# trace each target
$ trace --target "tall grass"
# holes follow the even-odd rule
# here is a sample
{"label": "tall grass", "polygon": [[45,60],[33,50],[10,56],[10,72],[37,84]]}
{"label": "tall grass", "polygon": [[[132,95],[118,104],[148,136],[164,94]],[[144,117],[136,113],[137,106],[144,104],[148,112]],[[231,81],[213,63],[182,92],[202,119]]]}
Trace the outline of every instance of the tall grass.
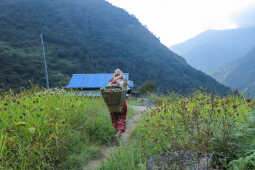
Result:
{"label": "tall grass", "polygon": [[145,104],[139,99],[137,99],[133,97],[129,97],[127,101],[128,106],[129,105],[138,106],[144,106]]}
{"label": "tall grass", "polygon": [[50,93],[42,89],[34,88],[35,89],[15,94],[11,92],[5,94],[1,94],[0,99],[0,169],[16,169],[20,170],[37,169],[78,169],[88,162],[91,158],[99,156],[99,146],[109,143],[113,141],[114,131],[111,125],[108,111],[101,97],[97,98],[79,97],[75,95],[68,95],[56,92]]}
{"label": "tall grass", "polygon": [[[246,128],[253,111],[255,107],[255,103],[250,99],[246,99],[237,94],[225,97],[215,96],[200,92],[196,92],[192,95],[187,97],[180,97],[173,95],[166,97],[157,98],[155,101],[158,107],[151,112],[144,116],[138,125],[129,144],[125,144],[117,151],[113,155],[101,168],[101,170],[107,170],[113,167],[116,169],[123,169],[123,167],[129,167],[125,170],[138,169],[143,169],[148,159],[154,157],[158,157],[163,153],[185,152],[207,154],[213,153],[213,159],[211,163],[212,167],[222,169],[230,168],[229,163],[244,154],[244,149],[248,150],[253,147],[251,145],[244,147],[244,144],[250,143],[252,138],[254,142],[254,136],[249,138],[245,137],[247,133]],[[127,161],[119,160],[120,158]]]}

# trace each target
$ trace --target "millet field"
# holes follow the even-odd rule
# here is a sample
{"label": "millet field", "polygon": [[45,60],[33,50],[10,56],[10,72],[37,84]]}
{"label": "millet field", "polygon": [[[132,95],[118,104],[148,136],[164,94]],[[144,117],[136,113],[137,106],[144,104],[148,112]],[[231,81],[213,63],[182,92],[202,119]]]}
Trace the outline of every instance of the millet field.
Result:
{"label": "millet field", "polygon": [[[249,98],[245,98],[237,92],[232,95],[222,97],[201,92],[195,92],[187,97],[171,94],[164,96],[149,95],[154,104],[142,117],[129,139],[118,146],[114,137],[115,133],[111,123],[108,109],[101,97],[89,97],[79,96],[75,92],[55,91],[49,91],[34,86],[32,89],[16,93],[11,91],[0,94],[0,169],[26,170],[39,169],[82,169],[88,162],[101,156],[99,151],[102,146],[117,146],[114,150],[101,165],[100,170],[120,170],[171,169],[187,169],[197,163],[198,167],[204,165],[206,157],[208,169],[219,169],[242,170],[255,169],[255,102]],[[141,105],[136,100],[128,100],[129,105]],[[129,107],[128,118],[134,116],[134,111]]]}
{"label": "millet field", "polygon": [[[99,149],[103,145],[111,145],[115,143],[114,136],[115,133],[112,127],[108,110],[102,98],[94,97],[87,97],[77,96],[75,92],[48,92],[44,89],[40,89],[34,86],[31,90],[27,90],[16,94],[11,91],[0,95],[0,169],[13,169],[17,170],[40,169],[81,169],[82,166],[87,164],[89,160],[100,157]],[[132,116],[132,109],[129,109],[129,116]]]}
{"label": "millet field", "polygon": [[221,169],[242,170],[255,169],[255,102],[251,99],[246,99],[236,91],[235,94],[223,97],[202,92],[194,92],[193,95],[186,97],[181,97],[177,95],[161,96],[150,96],[155,104],[151,111],[146,113],[138,124],[129,142],[122,144],[101,167],[100,170],[131,170],[135,169],[140,170],[150,169],[157,170],[163,170],[167,169],[171,170],[210,169]]}

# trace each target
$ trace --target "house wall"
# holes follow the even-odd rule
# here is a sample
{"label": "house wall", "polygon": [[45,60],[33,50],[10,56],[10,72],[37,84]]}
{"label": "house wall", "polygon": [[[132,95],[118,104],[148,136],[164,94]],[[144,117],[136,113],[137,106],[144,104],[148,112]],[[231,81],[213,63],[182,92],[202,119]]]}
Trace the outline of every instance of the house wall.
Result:
{"label": "house wall", "polygon": [[101,96],[101,94],[100,89],[96,90],[84,90],[83,92],[84,96],[92,96],[97,97]]}

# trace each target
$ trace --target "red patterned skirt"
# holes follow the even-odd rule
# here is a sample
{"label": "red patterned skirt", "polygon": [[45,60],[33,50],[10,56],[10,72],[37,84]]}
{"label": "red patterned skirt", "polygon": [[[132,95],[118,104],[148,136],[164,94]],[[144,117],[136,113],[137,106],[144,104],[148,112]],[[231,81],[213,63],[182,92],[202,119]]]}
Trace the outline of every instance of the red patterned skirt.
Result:
{"label": "red patterned skirt", "polygon": [[125,132],[126,128],[126,122],[127,108],[127,104],[125,99],[123,106],[123,112],[117,113],[111,113],[112,124],[114,128],[115,128],[117,133],[120,132]]}

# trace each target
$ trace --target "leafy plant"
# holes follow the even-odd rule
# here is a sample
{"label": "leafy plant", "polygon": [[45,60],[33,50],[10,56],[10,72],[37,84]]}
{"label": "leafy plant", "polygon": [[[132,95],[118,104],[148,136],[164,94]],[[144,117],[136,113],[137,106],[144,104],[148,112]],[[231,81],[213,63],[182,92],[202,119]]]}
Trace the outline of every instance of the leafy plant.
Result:
{"label": "leafy plant", "polygon": [[240,129],[238,133],[236,133],[233,135],[233,139],[235,139],[236,143],[236,144],[238,147],[238,151],[236,154],[236,159],[232,160],[229,164],[229,168],[234,170],[239,169],[245,170],[254,169],[255,167],[255,150],[254,152],[255,144],[255,137],[254,139],[255,133],[255,111],[252,116],[248,119],[247,123],[240,126],[239,129]]}

